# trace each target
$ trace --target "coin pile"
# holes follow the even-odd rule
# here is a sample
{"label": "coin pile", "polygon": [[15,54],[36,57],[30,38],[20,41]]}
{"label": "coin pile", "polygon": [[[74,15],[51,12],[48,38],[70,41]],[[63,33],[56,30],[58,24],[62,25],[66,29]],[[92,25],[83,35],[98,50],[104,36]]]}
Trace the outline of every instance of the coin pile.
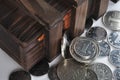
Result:
{"label": "coin pile", "polygon": [[[112,80],[113,76],[111,69],[106,65],[102,63],[90,63],[95,60],[98,55],[102,57],[104,57],[108,56],[109,58],[110,63],[114,65],[117,69],[114,72],[114,74],[115,80],[119,80],[120,78],[120,57],[120,20],[120,11],[108,11],[103,17],[103,24],[112,31],[108,37],[107,36],[107,31],[102,27],[101,26],[97,26],[89,28],[87,32],[86,33],[86,37],[78,37],[74,38],[71,42],[68,40],[68,36],[67,35],[63,36],[63,41],[65,45],[61,47],[63,52],[62,55],[64,58],[64,59],[58,66],[53,68],[52,71],[54,71],[54,74],[50,75],[51,70],[48,74],[51,80]],[[116,49],[111,51],[111,47],[112,46]],[[105,41],[106,37],[107,37],[107,43],[106,41]],[[71,57],[66,57],[69,55],[71,55]],[[66,47],[67,45],[67,49]],[[69,51],[68,49],[69,47]]]}
{"label": "coin pile", "polygon": [[109,35],[107,40],[109,44],[113,47],[113,50],[110,52],[109,57],[109,62],[116,67],[116,70],[114,72],[114,79],[116,80],[120,80],[120,68],[119,70],[120,66],[120,11],[110,11],[106,13],[103,17],[103,23],[105,26],[106,27],[109,29],[110,29],[111,33]]}
{"label": "coin pile", "polygon": [[71,58],[70,59],[66,59],[60,63],[57,67],[52,67],[49,72],[48,75],[50,79],[51,80],[112,80],[112,73],[109,67],[106,65],[102,63],[95,63],[90,65],[86,65],[82,63],[80,63],[75,60]]}
{"label": "coin pile", "polygon": [[69,47],[70,51],[69,49],[71,55],[76,61],[84,63],[89,63],[94,60],[99,53],[99,48],[98,44],[94,39],[85,37],[77,37],[73,39],[70,45],[70,49]]}

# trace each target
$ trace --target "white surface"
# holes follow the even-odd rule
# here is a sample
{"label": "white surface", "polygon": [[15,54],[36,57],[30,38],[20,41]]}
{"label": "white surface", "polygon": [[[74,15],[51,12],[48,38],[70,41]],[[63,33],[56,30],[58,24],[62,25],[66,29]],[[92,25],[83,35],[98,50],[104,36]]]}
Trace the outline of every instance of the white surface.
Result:
{"label": "white surface", "polygon": [[[13,71],[20,68],[22,67],[19,65],[10,57],[1,49],[0,50],[0,80],[8,80],[9,74]],[[115,67],[108,62],[108,57],[104,57],[102,58],[98,57],[94,62],[99,62],[107,64],[111,69],[113,72],[115,68]],[[118,3],[114,4],[111,2],[109,4],[108,10],[119,10],[120,12],[120,0]],[[106,29],[102,23],[101,18],[99,20],[95,21],[94,22],[93,26],[99,26],[104,27],[107,31],[108,35],[110,31],[111,30]],[[32,80],[49,80],[47,74],[45,75],[40,77],[36,77],[31,75],[32,76]],[[56,59],[51,63],[50,64],[51,67],[52,65],[58,63],[61,58],[61,56],[60,56]]]}

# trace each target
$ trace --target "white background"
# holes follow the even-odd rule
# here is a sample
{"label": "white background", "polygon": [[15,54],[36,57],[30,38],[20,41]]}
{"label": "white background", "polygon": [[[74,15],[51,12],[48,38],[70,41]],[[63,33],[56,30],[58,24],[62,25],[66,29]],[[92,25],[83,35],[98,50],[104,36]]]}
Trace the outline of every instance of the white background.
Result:
{"label": "white background", "polygon": [[[0,80],[8,80],[10,73],[15,70],[18,69],[23,68],[18,64],[10,57],[1,49],[0,50]],[[113,72],[115,68],[115,67],[108,62],[108,57],[99,57],[93,62],[99,62],[107,64],[111,69]],[[115,4],[111,2],[109,2],[109,6],[107,11],[110,10],[119,10],[120,12],[120,0],[119,2]],[[95,20],[93,26],[100,26],[106,29],[107,31],[108,35],[109,33],[111,31],[104,27],[104,25],[102,23],[101,18],[99,19],[96,21]],[[49,80],[48,75],[49,74],[45,74],[45,75],[38,77],[37,77],[30,75],[32,76],[32,80]],[[61,54],[59,57],[54,60],[54,61],[50,63],[50,67],[51,66],[58,63],[62,58],[61,59]],[[86,31],[85,31],[82,36],[83,36]],[[115,48],[110,47],[113,49]]]}

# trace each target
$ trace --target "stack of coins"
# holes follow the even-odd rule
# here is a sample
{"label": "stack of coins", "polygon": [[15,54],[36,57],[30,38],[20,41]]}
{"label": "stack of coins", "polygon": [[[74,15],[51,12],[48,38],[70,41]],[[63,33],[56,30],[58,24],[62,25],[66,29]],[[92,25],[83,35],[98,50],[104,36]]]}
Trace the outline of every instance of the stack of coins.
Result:
{"label": "stack of coins", "polygon": [[76,61],[84,63],[89,63],[95,59],[99,53],[99,48],[98,44],[94,39],[85,37],[77,37],[73,39],[70,45],[70,51],[71,55]]}
{"label": "stack of coins", "polygon": [[82,63],[77,62],[77,61],[72,58],[70,59],[66,59],[64,60],[56,67],[51,68],[48,74],[48,75],[50,79],[51,80],[112,80],[112,72],[108,66],[102,63],[95,63],[90,65],[86,65]]}

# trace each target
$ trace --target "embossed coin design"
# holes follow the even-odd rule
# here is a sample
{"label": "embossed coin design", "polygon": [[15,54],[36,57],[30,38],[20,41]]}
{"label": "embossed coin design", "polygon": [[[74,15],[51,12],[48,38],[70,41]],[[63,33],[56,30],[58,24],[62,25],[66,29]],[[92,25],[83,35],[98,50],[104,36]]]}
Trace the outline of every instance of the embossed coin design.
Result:
{"label": "embossed coin design", "polygon": [[110,11],[106,13],[103,17],[103,24],[108,28],[112,30],[120,30],[120,11]]}
{"label": "embossed coin design", "polygon": [[57,71],[58,76],[60,80],[85,80],[85,72],[84,65],[77,62],[73,59],[65,59],[65,60],[61,62],[58,66]]}
{"label": "embossed coin design", "polygon": [[120,32],[116,31],[118,32],[113,31],[115,32],[111,32],[109,36],[108,37],[108,41],[111,45],[112,46],[116,48],[119,48],[120,50]]}
{"label": "embossed coin design", "polygon": [[92,61],[98,56],[99,52],[99,48],[98,44],[94,39],[83,37],[77,37],[73,39],[70,45],[70,53],[73,58],[79,62],[88,63]]}
{"label": "embossed coin design", "polygon": [[111,51],[111,52],[109,56],[109,59],[110,63],[117,67],[120,67],[120,50],[115,50]]}
{"label": "embossed coin design", "polygon": [[87,72],[85,76],[86,79],[84,80],[98,80],[98,78],[96,74],[93,70],[87,69]]}
{"label": "embossed coin design", "polygon": [[99,27],[95,26],[97,27],[92,27],[86,32],[86,36],[90,38],[92,38],[98,41],[104,40],[106,38],[107,34],[107,33],[105,29],[101,27]]}
{"label": "embossed coin design", "polygon": [[99,56],[109,56],[110,50],[111,50],[110,46],[107,42],[103,41],[101,42],[99,42],[100,53]]}
{"label": "embossed coin design", "polygon": [[58,78],[57,71],[57,67],[54,67],[50,68],[48,72],[48,76],[50,79],[51,80],[61,80]]}
{"label": "embossed coin design", "polygon": [[90,65],[89,68],[90,69],[92,70],[97,74],[98,80],[112,80],[112,72],[110,68],[106,65],[102,63],[97,63]]}
{"label": "embossed coin design", "polygon": [[114,72],[114,79],[116,80],[120,80],[120,68],[117,68]]}

